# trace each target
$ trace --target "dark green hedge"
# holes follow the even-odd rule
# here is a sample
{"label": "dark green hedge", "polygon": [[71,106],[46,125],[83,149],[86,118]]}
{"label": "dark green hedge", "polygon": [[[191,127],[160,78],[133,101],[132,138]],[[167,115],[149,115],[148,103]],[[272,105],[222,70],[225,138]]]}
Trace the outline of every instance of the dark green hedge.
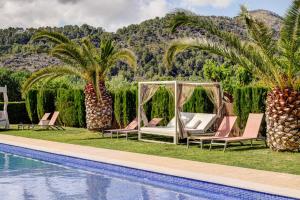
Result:
{"label": "dark green hedge", "polygon": [[55,111],[55,103],[56,91],[54,90],[49,90],[41,89],[43,90],[39,90],[37,94],[37,114],[39,119],[41,119],[46,112],[50,112],[50,113]]}
{"label": "dark green hedge", "polygon": [[[11,124],[17,124],[22,123],[26,124],[31,123],[31,121],[27,113],[26,108],[25,102],[9,102],[8,107],[8,114],[9,120]],[[0,110],[4,109],[3,108],[3,104],[1,101],[0,106]]]}
{"label": "dark green hedge", "polygon": [[38,123],[37,105],[37,95],[38,91],[36,90],[30,90],[27,94],[25,98],[26,109],[28,114],[28,116],[32,123]]}
{"label": "dark green hedge", "polygon": [[[82,90],[72,90],[60,89],[56,91],[51,90],[35,91],[30,91],[26,98],[26,107],[30,110],[29,114],[30,118],[37,119],[37,114],[38,112],[40,117],[44,112],[52,112],[56,110],[60,111],[60,121],[67,126],[85,127],[85,115],[84,94]],[[265,108],[265,100],[267,92],[267,89],[259,87],[234,88],[234,111],[238,118],[239,127],[244,128],[249,112],[264,112]],[[136,117],[137,99],[137,89],[125,89],[112,93],[114,113],[114,119],[119,127],[127,125],[130,121]],[[174,100],[172,94],[166,89],[161,87],[149,102],[144,107],[148,119],[156,117],[164,117],[163,124],[167,124],[174,115]],[[204,89],[200,88],[196,88],[191,98],[184,106],[183,111],[188,112],[204,112],[209,113],[213,111],[213,104],[209,99]]]}
{"label": "dark green hedge", "polygon": [[82,91],[80,90],[75,90],[59,89],[57,92],[56,100],[55,105],[56,106],[56,110],[60,112],[59,119],[61,123],[62,124],[67,126],[78,127],[84,127],[85,125],[85,118],[84,99],[84,95]]}
{"label": "dark green hedge", "polygon": [[241,88],[236,88],[233,95],[234,97],[234,112],[238,117],[238,119],[239,127],[243,128],[245,126],[248,116],[249,113],[264,113],[265,111],[265,102],[267,94],[267,89],[262,87],[245,87]]}

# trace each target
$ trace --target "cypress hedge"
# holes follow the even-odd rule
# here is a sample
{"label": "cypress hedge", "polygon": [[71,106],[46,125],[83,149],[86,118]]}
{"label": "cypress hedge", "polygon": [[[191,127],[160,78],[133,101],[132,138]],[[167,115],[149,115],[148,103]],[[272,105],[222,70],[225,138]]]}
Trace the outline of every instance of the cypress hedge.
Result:
{"label": "cypress hedge", "polygon": [[28,116],[30,120],[32,123],[36,123],[38,122],[37,105],[37,95],[38,91],[36,90],[30,90],[27,94],[25,98],[26,109],[28,114]]}
{"label": "cypress hedge", "polygon": [[[8,109],[7,107],[9,122],[12,124],[20,124],[18,123],[30,124],[31,122],[31,121],[27,113],[26,106],[25,102],[9,102],[8,105]],[[2,110],[4,105],[4,103],[0,102],[0,110]]]}
{"label": "cypress hedge", "polygon": [[233,96],[234,98],[234,112],[238,117],[238,124],[240,128],[244,128],[245,125],[248,117],[249,113],[264,113],[265,111],[265,102],[267,93],[267,89],[262,87],[243,87],[241,88],[236,88],[235,87]]}
{"label": "cypress hedge", "polygon": [[[82,90],[74,90],[60,89],[56,92],[52,90],[32,91],[29,92],[26,98],[26,106],[29,117],[33,121],[37,119],[37,113],[40,117],[45,112],[53,112],[55,109],[60,111],[60,121],[67,126],[85,127],[85,113],[84,94]],[[234,112],[238,117],[238,123],[241,128],[244,128],[249,112],[264,112],[267,89],[260,87],[243,87],[234,89]],[[115,91],[111,94],[113,98],[114,115],[114,119],[120,127],[126,126],[132,119],[136,117],[137,103],[137,89],[134,88]],[[152,98],[144,107],[148,119],[156,117],[160,117],[164,119],[162,124],[166,124],[174,117],[174,99],[172,94],[162,86]],[[190,100],[183,106],[183,111],[188,112],[203,113],[212,113],[214,107],[203,88],[196,88]]]}
{"label": "cypress hedge", "polygon": [[55,111],[55,101],[56,91],[54,90],[49,90],[41,89],[43,90],[39,90],[37,94],[37,110],[38,118],[40,119],[43,117],[44,113],[50,112],[50,113]]}

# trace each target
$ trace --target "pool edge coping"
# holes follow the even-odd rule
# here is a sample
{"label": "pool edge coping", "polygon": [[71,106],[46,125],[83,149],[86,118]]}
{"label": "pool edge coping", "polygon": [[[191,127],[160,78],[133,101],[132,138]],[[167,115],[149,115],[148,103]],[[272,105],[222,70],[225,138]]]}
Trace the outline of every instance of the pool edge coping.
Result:
{"label": "pool edge coping", "polygon": [[[110,164],[147,171],[179,177],[212,183],[216,184],[225,185],[232,187],[238,188],[276,195],[299,199],[300,195],[300,190],[292,189],[288,188],[284,188],[273,186],[267,184],[255,183],[250,181],[246,181],[235,178],[229,178],[219,176],[207,175],[203,173],[197,173],[168,168],[159,166],[155,166],[143,163],[139,163],[131,161],[124,162],[124,160],[109,159],[101,158],[101,156],[96,157],[85,155],[84,153],[78,154],[78,152],[67,151],[63,151],[48,147],[44,147],[37,144],[35,145],[17,142],[18,141],[13,141],[13,138],[21,139],[30,140],[34,142],[40,143],[46,142],[55,146],[55,144],[74,147],[83,147],[83,149],[88,148],[99,150],[107,150],[116,153],[120,153],[125,151],[105,149],[93,147],[89,147],[81,145],[70,144],[58,142],[54,142],[45,140],[34,139],[22,137],[14,136],[9,136],[11,140],[3,139],[0,135],[0,143],[29,149],[49,153],[72,157]],[[134,156],[138,155],[150,157],[151,155],[141,154],[137,153],[125,152]],[[164,157],[156,156],[152,156],[153,157],[166,158]],[[185,161],[180,159],[172,158],[176,160]],[[240,167],[231,167],[235,169]],[[214,165],[223,166],[216,164],[211,164]],[[299,175],[292,175],[295,176],[300,177]],[[189,162],[194,162],[196,161],[186,161]],[[201,162],[197,162],[197,163],[201,164]],[[261,169],[256,171],[262,171]],[[282,174],[281,172],[276,174]]]}

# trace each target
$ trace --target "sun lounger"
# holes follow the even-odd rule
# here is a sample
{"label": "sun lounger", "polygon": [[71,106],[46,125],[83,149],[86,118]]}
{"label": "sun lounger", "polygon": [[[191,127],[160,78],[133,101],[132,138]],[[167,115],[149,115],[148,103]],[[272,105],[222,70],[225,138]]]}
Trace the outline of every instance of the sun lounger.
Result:
{"label": "sun lounger", "polygon": [[55,111],[52,116],[47,126],[47,128],[50,128],[58,130],[63,130],[65,129],[61,126],[57,124],[57,120],[59,115],[59,111]]}
{"label": "sun lounger", "polygon": [[[195,119],[193,118],[197,118],[198,119],[194,122],[198,121],[198,124],[195,124],[196,126],[192,128],[186,128],[185,130],[190,134],[204,134],[211,127],[214,122],[216,118],[216,114],[202,113],[193,113],[181,112],[181,119],[186,127],[186,125],[187,125]],[[158,135],[165,136],[169,136],[173,137],[174,136],[176,131],[175,128],[175,118],[173,118],[168,124],[167,126],[153,127],[141,127],[140,132],[147,134]]]}
{"label": "sun lounger", "polygon": [[[52,113],[45,113],[41,119],[38,124],[38,126],[48,126],[48,125],[50,121],[49,119],[48,119],[51,114]],[[18,129],[20,129],[24,130],[26,126],[29,129],[33,128],[32,129],[35,127],[35,124],[18,124]]]}
{"label": "sun lounger", "polygon": [[231,143],[238,142],[242,143],[242,141],[251,141],[251,147],[252,145],[252,141],[256,139],[260,139],[258,137],[261,125],[262,120],[264,115],[263,113],[253,114],[255,113],[250,113],[248,117],[248,118],[245,129],[242,136],[236,137],[229,137],[214,139],[211,141],[210,150],[212,147],[212,145],[224,145],[224,152],[226,149],[228,144]]}
{"label": "sun lounger", "polygon": [[203,146],[203,142],[206,141],[212,141],[210,140],[221,138],[228,137],[234,125],[237,118],[236,116],[225,116],[222,121],[217,131],[214,136],[210,136],[192,135],[188,136],[187,141],[187,147],[189,147],[189,144],[192,143],[199,143],[202,150]]}
{"label": "sun lounger", "polygon": [[[121,134],[126,136],[126,141],[128,138],[128,134],[133,133],[137,133],[138,131],[137,129],[138,125],[138,121],[136,117],[133,121],[124,128],[122,129],[114,129],[106,130],[103,132],[107,132],[111,134],[111,138],[113,137],[113,133],[117,133],[117,139]],[[154,127],[159,124],[162,120],[162,118],[153,118],[148,124],[149,127]]]}

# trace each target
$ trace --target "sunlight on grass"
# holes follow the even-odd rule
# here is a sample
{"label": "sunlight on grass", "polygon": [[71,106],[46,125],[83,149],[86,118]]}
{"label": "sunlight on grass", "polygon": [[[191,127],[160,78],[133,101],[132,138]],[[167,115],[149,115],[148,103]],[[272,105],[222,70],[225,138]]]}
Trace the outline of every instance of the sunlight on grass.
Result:
{"label": "sunlight on grass", "polygon": [[132,152],[169,157],[204,162],[221,164],[249,168],[288,173],[300,175],[300,153],[277,152],[273,152],[265,147],[263,142],[259,141],[255,142],[252,148],[246,144],[243,146],[232,144],[224,154],[221,147],[216,147],[211,151],[208,150],[208,145],[204,145],[204,150],[200,150],[198,146],[194,145],[187,149],[185,144],[179,145],[138,142],[135,134],[127,141],[123,138],[115,139],[117,138],[103,137],[99,134],[94,132],[90,132],[85,129],[77,128],[68,128],[64,131],[40,130],[18,130],[14,129],[7,131],[0,131],[0,134],[4,134],[39,139],[75,144],[103,148]]}

